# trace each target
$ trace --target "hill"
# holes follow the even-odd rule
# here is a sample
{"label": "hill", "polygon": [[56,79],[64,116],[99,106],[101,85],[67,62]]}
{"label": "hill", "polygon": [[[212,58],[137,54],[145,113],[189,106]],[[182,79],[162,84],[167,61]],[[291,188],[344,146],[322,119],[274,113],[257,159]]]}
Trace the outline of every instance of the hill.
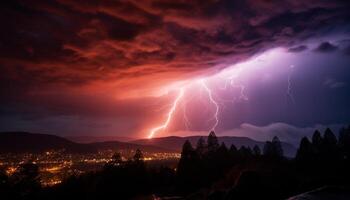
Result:
{"label": "hill", "polygon": [[[54,135],[23,132],[2,132],[0,135],[0,153],[4,153],[11,152],[15,153],[30,152],[41,152],[49,150],[56,150],[65,149],[66,152],[71,153],[93,153],[99,150],[112,150],[116,151],[121,150],[131,150],[140,149],[146,152],[180,152],[185,141],[188,140],[195,146],[198,140],[201,136],[197,136],[181,137],[175,136],[147,139],[141,139],[128,142],[110,141],[87,143],[79,143],[71,141],[65,138]],[[245,137],[223,136],[218,137],[220,143],[224,142],[228,147],[233,144],[237,147],[246,146],[252,147],[257,144],[262,150],[265,142],[258,141]],[[288,143],[282,142],[283,149],[286,156],[291,157],[295,156],[296,149],[294,146]]]}
{"label": "hill", "polygon": [[87,143],[100,142],[111,141],[128,142],[134,140],[136,139],[134,138],[126,137],[112,136],[106,135],[105,137],[104,135],[100,136],[101,135],[95,136],[91,136],[79,135],[77,136],[62,136],[65,138],[71,141],[79,143]]}
{"label": "hill", "polygon": [[112,150],[116,151],[121,150],[131,150],[140,149],[146,152],[171,152],[173,151],[166,148],[147,145],[129,143],[116,141],[100,142],[91,143],[85,144],[73,142],[67,139],[54,135],[33,133],[23,132],[0,132],[0,153],[25,153],[23,152],[33,153],[42,152],[50,150],[59,150],[63,149],[69,153],[94,153],[100,150]]}
{"label": "hill", "polygon": [[75,153],[85,152],[89,153],[91,152],[95,152],[96,150],[87,145],[75,143],[61,137],[53,135],[32,133],[24,132],[2,132],[0,135],[0,152],[5,153],[10,152],[14,153],[33,152],[40,152],[50,150],[55,150],[64,149],[68,152],[77,152]]}

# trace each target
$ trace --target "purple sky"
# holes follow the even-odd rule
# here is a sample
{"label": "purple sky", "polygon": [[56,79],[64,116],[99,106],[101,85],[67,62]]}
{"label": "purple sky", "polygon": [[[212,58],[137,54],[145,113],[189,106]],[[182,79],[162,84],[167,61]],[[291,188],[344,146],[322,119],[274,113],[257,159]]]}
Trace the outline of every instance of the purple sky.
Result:
{"label": "purple sky", "polygon": [[214,127],[218,135],[247,135],[260,140],[271,137],[266,130],[288,130],[284,140],[293,140],[290,135],[297,137],[316,127],[322,128],[326,126],[338,127],[350,121],[350,95],[349,91],[350,77],[350,5],[344,1],[234,1],[203,1],[183,2],[149,0],[145,1],[97,1],[91,0],[82,2],[62,0],[48,2],[26,1],[13,1],[2,4],[0,18],[3,27],[0,36],[1,67],[0,82],[0,131],[25,131],[66,135],[109,135],[133,137],[147,137],[152,129],[164,125],[173,104],[182,87],[184,92],[166,127],[156,132],[156,136],[174,135],[205,134]]}

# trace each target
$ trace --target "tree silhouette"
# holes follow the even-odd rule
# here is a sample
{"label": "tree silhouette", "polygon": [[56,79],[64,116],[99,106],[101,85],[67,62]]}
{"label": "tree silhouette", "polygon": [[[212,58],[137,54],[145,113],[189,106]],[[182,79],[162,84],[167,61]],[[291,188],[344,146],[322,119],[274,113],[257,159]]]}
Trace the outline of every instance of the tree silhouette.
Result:
{"label": "tree silhouette", "polygon": [[237,149],[235,145],[233,143],[230,147],[230,151],[229,149],[230,153],[236,153],[237,151]]}
{"label": "tree silhouette", "polygon": [[180,161],[183,160],[191,160],[194,153],[194,150],[191,144],[187,139],[183,145],[181,155]]}
{"label": "tree silhouette", "polygon": [[198,140],[196,147],[196,151],[199,156],[203,156],[205,154],[206,150],[206,145],[205,141],[203,137],[200,137]]}
{"label": "tree silhouette", "polygon": [[217,170],[221,173],[218,173],[218,176],[220,176],[223,170],[227,169],[230,163],[229,158],[230,160],[230,156],[229,151],[226,146],[225,143],[221,143],[221,144],[217,151],[215,159],[217,161],[214,161],[217,166],[216,165]]}
{"label": "tree silhouette", "polygon": [[210,152],[214,152],[219,148],[219,144],[218,139],[214,131],[211,131],[208,137],[207,141],[208,151]]}
{"label": "tree silhouette", "polygon": [[283,151],[281,143],[278,137],[276,135],[272,140],[271,142],[269,141],[266,142],[264,148],[264,154],[266,157],[275,158],[283,158]]}
{"label": "tree silhouette", "polygon": [[136,162],[143,162],[143,158],[144,158],[142,153],[140,149],[137,149],[133,157],[133,161]]}
{"label": "tree silhouette", "polygon": [[343,159],[349,161],[350,159],[350,125],[349,127],[340,129],[339,136],[339,147],[342,153],[342,155]]}
{"label": "tree silhouette", "polygon": [[337,144],[337,139],[333,132],[328,128],[325,130],[324,139],[324,145],[331,146],[331,147],[335,147]]}
{"label": "tree silhouette", "polygon": [[108,167],[112,167],[121,166],[123,162],[122,159],[121,154],[119,152],[115,152],[117,153],[114,153],[111,159],[112,160],[105,165]]}
{"label": "tree silhouette", "polygon": [[228,153],[228,150],[224,142],[223,141],[218,149],[219,153],[226,153],[224,154]]}
{"label": "tree silhouette", "polygon": [[179,161],[177,172],[180,176],[187,174],[187,173],[192,167],[194,163],[196,153],[195,152],[191,144],[188,140],[186,140],[182,148],[181,157]]}
{"label": "tree silhouette", "polygon": [[337,139],[333,132],[328,128],[325,131],[324,137],[323,140],[322,148],[321,152],[324,159],[328,161],[331,160],[338,160],[340,156],[339,155],[337,144]]}
{"label": "tree silhouette", "polygon": [[308,163],[312,161],[313,159],[314,154],[313,151],[313,147],[311,143],[307,137],[303,137],[300,143],[299,148],[296,155],[296,160],[303,163],[308,162]]}
{"label": "tree silhouette", "polygon": [[283,157],[283,151],[281,143],[278,137],[276,136],[275,136],[272,141],[273,146],[275,150],[277,158],[278,157]]}
{"label": "tree silhouette", "polygon": [[321,154],[323,142],[323,139],[320,132],[318,130],[314,130],[316,131],[313,134],[312,139],[312,143],[314,158],[315,161],[320,161],[322,158]]}
{"label": "tree silhouette", "polygon": [[253,148],[253,152],[254,156],[260,156],[261,155],[261,151],[259,147],[260,146],[255,145]]}
{"label": "tree silhouette", "polygon": [[179,187],[183,189],[181,190],[187,191],[191,189],[192,189],[198,185],[199,174],[198,173],[198,157],[196,152],[193,148],[191,144],[188,140],[186,140],[182,148],[181,157],[178,164],[177,171],[177,175],[179,183]]}
{"label": "tree silhouette", "polygon": [[218,149],[217,154],[217,155],[223,159],[223,160],[227,160],[229,156],[229,151],[224,142],[223,141]]}
{"label": "tree silhouette", "polygon": [[273,151],[272,142],[268,141],[266,141],[264,146],[263,153],[265,156],[269,156],[273,154]]}
{"label": "tree silhouette", "polygon": [[238,151],[242,160],[244,160],[248,159],[252,157],[253,153],[250,147],[243,146],[242,145]]}
{"label": "tree silhouette", "polygon": [[314,134],[313,132],[312,141],[312,145],[313,145],[319,148],[322,144],[323,142],[323,140],[321,134],[318,130],[315,130]]}

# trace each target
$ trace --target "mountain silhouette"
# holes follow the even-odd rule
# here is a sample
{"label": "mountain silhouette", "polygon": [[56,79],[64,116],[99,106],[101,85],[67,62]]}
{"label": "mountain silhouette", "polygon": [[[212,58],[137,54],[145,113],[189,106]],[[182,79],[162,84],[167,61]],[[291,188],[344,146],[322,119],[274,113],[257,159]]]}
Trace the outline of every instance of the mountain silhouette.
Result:
{"label": "mountain silhouette", "polygon": [[25,153],[23,152],[33,153],[42,152],[50,150],[60,150],[64,149],[68,153],[95,153],[101,150],[110,150],[117,151],[122,149],[125,150],[133,150],[140,149],[146,152],[174,152],[166,148],[158,147],[148,145],[136,144],[116,141],[112,141],[89,143],[86,144],[73,142],[65,138],[54,135],[33,133],[23,132],[0,132],[0,153]]}

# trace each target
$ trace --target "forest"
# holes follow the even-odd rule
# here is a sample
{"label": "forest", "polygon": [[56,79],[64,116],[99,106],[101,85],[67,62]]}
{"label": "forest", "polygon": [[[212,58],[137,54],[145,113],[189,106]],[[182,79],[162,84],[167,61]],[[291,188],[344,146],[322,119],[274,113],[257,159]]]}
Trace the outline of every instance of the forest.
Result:
{"label": "forest", "polygon": [[187,140],[183,145],[180,161],[175,169],[165,166],[148,166],[144,160],[142,152],[138,149],[131,159],[123,161],[120,153],[116,152],[110,161],[104,166],[103,170],[91,172],[76,176],[70,176],[60,184],[50,187],[41,187],[38,166],[32,163],[24,163],[12,176],[7,176],[4,170],[0,170],[0,191],[1,199],[69,199],[73,198],[80,199],[105,199],[113,197],[117,199],[215,199],[219,200],[240,199],[255,199],[259,198],[282,199],[327,185],[345,187],[349,185],[350,175],[349,171],[350,163],[350,126],[341,129],[337,137],[329,128],[323,134],[316,129],[311,138],[305,137],[301,139],[297,153],[294,158],[288,158],[284,156],[280,140],[276,137],[266,142],[262,150],[257,145],[252,148],[243,146],[238,149],[233,145],[228,147],[223,143],[219,144],[218,139],[212,130],[207,138],[201,137],[194,146]]}

